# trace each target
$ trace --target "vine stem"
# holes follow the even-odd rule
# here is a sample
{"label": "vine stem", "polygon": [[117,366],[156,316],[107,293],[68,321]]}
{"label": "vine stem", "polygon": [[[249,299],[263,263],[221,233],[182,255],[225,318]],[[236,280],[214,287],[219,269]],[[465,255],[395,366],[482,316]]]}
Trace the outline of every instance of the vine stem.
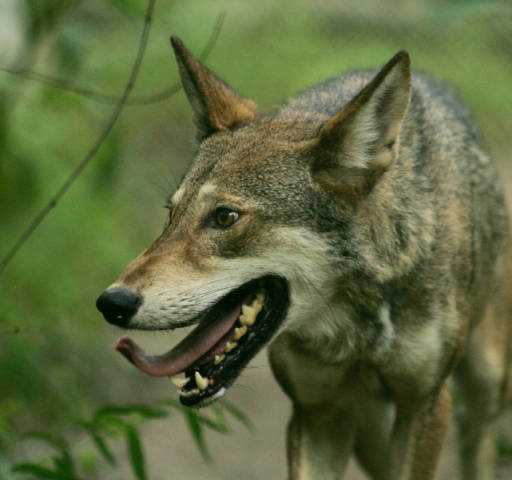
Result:
{"label": "vine stem", "polygon": [[155,4],[157,0],[148,0],[143,27],[139,42],[137,54],[130,74],[123,92],[111,116],[100,134],[92,146],[83,159],[71,173],[51,199],[34,218],[27,228],[20,236],[14,245],[0,262],[0,274],[7,266],[49,213],[53,209],[94,157],[111,131],[121,113],[132,90],[139,72],[145,52],[150,31]]}

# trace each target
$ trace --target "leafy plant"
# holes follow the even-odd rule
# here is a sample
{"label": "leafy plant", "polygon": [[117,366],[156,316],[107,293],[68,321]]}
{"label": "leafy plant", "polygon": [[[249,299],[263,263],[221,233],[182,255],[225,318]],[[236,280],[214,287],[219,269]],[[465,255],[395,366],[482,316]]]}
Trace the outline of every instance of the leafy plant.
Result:
{"label": "leafy plant", "polygon": [[[203,413],[183,407],[176,399],[169,399],[159,402],[154,406],[141,404],[129,405],[108,405],[98,409],[91,419],[79,419],[73,422],[88,434],[98,456],[104,459],[114,469],[119,463],[110,445],[111,440],[124,437],[127,453],[134,476],[137,480],[148,480],[148,476],[142,444],[137,425],[145,421],[164,418],[170,415],[173,410],[179,412],[183,415],[191,435],[204,461],[211,461],[211,457],[204,439],[204,428],[223,434],[228,434],[231,430],[227,417],[229,415],[252,431],[252,424],[246,415],[231,403],[222,399]],[[31,461],[18,463],[12,466],[11,473],[31,474],[32,478],[62,480],[87,480],[78,473],[78,464],[67,439],[60,435],[53,435],[43,432],[30,432],[23,438],[42,441],[55,452],[44,462]]]}

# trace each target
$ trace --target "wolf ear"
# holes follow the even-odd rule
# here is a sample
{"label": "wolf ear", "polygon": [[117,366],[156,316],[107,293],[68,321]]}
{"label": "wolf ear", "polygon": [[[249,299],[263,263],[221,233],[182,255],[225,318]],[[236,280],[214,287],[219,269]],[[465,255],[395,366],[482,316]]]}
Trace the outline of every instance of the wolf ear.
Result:
{"label": "wolf ear", "polygon": [[316,137],[311,143],[312,172],[316,180],[331,190],[340,191],[351,191],[360,195],[367,193],[371,190],[384,171],[392,165],[396,159],[398,148],[398,138],[402,122],[408,106],[410,97],[410,60],[407,52],[401,51],[393,57],[367,85],[345,106],[321,127]]}
{"label": "wolf ear", "polygon": [[257,114],[257,107],[255,103],[238,95],[224,82],[192,56],[178,37],[172,35],[171,42],[179,67],[179,71],[183,86],[192,108],[196,125],[198,129],[197,139],[201,140],[216,131],[227,129],[245,124],[256,118]]}

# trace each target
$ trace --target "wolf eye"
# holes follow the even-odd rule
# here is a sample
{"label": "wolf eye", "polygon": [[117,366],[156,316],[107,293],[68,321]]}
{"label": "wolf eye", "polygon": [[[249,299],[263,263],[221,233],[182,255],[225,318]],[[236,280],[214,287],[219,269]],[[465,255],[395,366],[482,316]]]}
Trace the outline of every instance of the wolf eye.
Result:
{"label": "wolf eye", "polygon": [[222,228],[227,228],[233,225],[237,221],[239,217],[239,213],[228,208],[224,207],[219,207],[215,212],[215,221],[217,225]]}

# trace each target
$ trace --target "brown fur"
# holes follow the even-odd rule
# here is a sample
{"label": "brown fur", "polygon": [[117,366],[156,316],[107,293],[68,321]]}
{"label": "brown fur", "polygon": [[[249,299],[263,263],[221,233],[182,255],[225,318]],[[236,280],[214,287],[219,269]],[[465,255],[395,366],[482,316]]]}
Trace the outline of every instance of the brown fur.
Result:
{"label": "brown fur", "polygon": [[208,135],[213,130],[221,130],[231,128],[245,124],[255,119],[257,115],[257,107],[254,102],[240,97],[229,87],[193,57],[185,47],[179,38],[172,36],[171,41],[177,58],[181,76],[185,90],[190,97],[192,91],[201,91],[201,103],[200,108],[204,109],[204,115],[208,118],[208,122],[198,122],[198,130],[203,137]]}

